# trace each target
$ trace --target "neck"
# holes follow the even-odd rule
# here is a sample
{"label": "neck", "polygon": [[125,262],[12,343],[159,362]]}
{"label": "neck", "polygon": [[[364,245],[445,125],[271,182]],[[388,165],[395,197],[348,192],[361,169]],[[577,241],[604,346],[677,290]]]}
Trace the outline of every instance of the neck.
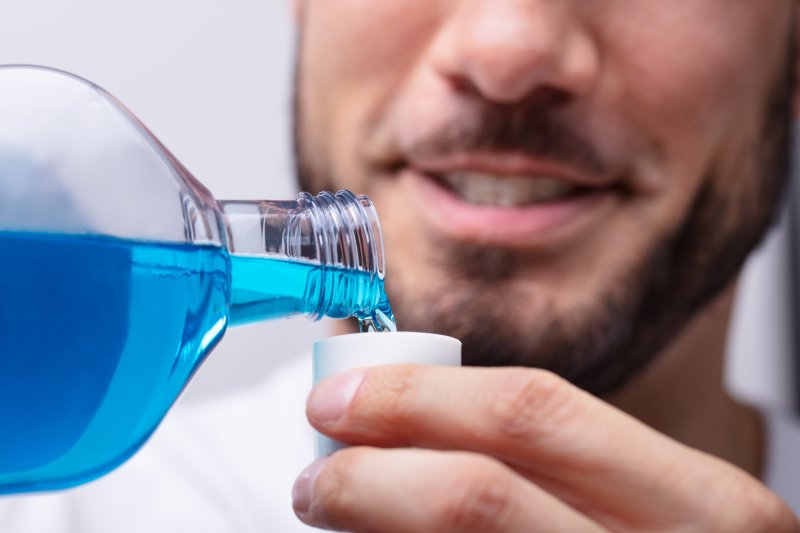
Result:
{"label": "neck", "polygon": [[735,289],[734,284],[696,316],[673,343],[630,385],[604,399],[659,431],[689,446],[714,455],[734,464],[756,476],[760,474],[762,461],[761,430],[760,416],[753,410],[735,401],[724,389],[723,370],[727,331]]}

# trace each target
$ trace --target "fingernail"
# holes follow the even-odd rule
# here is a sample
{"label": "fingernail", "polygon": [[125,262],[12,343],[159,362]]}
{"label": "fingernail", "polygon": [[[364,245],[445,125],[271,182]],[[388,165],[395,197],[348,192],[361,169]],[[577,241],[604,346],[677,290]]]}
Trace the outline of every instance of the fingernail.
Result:
{"label": "fingernail", "polygon": [[292,490],[293,508],[298,515],[302,515],[308,512],[311,502],[314,488],[317,478],[327,462],[327,458],[322,458],[309,465],[299,476],[295,482]]}
{"label": "fingernail", "polygon": [[318,422],[324,424],[330,424],[341,418],[345,413],[364,378],[364,371],[355,370],[328,378],[320,382],[312,391],[308,400],[308,412]]}

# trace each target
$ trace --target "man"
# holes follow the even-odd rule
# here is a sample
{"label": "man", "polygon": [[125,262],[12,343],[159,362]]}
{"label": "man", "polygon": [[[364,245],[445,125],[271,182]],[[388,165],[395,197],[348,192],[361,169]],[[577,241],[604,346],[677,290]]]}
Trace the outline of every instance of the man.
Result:
{"label": "man", "polygon": [[[773,219],[785,187],[796,86],[797,4],[790,0],[683,0],[677,2],[624,2],[617,0],[382,0],[297,1],[301,37],[296,104],[297,145],[301,184],[307,190],[348,188],[371,195],[379,208],[386,242],[389,291],[401,329],[442,332],[462,339],[466,369],[390,367],[348,373],[321,383],[307,400],[308,419],[320,431],[356,446],[315,463],[300,475],[293,491],[295,512],[307,524],[351,531],[597,531],[602,530],[799,531],[797,520],[781,499],[758,480],[764,460],[761,415],[729,398],[720,384],[725,332],[738,271]],[[298,526],[282,522],[283,466],[306,453],[310,437],[294,426],[293,399],[302,399],[293,373],[274,376],[265,389],[166,423],[152,443],[119,472],[77,491],[20,502],[1,522],[7,531],[287,531]]]}
{"label": "man", "polygon": [[297,91],[297,148],[303,189],[348,188],[369,193],[379,208],[386,238],[389,293],[402,329],[442,332],[463,339],[466,365],[544,368],[466,369],[389,368],[355,372],[323,382],[309,396],[308,418],[318,430],[358,446],[312,464],[295,485],[294,510],[308,524],[354,531],[646,530],[688,528],[699,530],[796,531],[799,526],[789,510],[756,480],[762,464],[759,415],[728,398],[720,383],[724,335],[737,273],[771,221],[785,185],[792,114],[796,96],[796,2],[786,1],[598,2],[527,0],[307,2],[297,5],[302,32]]}

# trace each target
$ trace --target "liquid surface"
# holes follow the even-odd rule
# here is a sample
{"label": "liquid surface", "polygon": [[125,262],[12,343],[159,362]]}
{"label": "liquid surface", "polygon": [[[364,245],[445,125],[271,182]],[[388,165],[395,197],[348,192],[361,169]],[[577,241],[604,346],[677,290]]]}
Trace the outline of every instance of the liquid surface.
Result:
{"label": "liquid surface", "polygon": [[146,243],[102,237],[0,232],[0,480],[0,493],[60,488],[88,481],[118,466],[135,452],[155,429],[201,362],[223,335],[226,326],[299,314],[321,314],[341,318],[357,315],[365,326],[382,320],[393,328],[393,319],[382,281],[362,272],[273,259],[231,256],[221,248],[183,244]]}

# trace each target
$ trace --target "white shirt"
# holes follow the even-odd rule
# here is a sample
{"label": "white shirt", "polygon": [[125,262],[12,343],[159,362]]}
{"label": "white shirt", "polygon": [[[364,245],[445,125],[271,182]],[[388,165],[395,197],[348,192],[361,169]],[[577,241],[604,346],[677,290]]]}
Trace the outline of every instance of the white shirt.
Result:
{"label": "white shirt", "polygon": [[[300,357],[272,373],[257,387],[205,403],[176,407],[141,451],[119,469],[92,483],[63,492],[0,497],[0,530],[4,533],[225,533],[287,533],[315,530],[302,524],[294,515],[291,504],[291,488],[296,477],[313,459],[313,433],[305,418],[305,399],[311,383],[310,357]],[[800,428],[788,419],[770,415],[766,423],[768,456],[766,482],[800,513]]]}
{"label": "white shirt", "polygon": [[800,424],[795,418],[779,414],[771,414],[765,417],[766,459],[763,481],[789,504],[797,515],[800,516]]}

